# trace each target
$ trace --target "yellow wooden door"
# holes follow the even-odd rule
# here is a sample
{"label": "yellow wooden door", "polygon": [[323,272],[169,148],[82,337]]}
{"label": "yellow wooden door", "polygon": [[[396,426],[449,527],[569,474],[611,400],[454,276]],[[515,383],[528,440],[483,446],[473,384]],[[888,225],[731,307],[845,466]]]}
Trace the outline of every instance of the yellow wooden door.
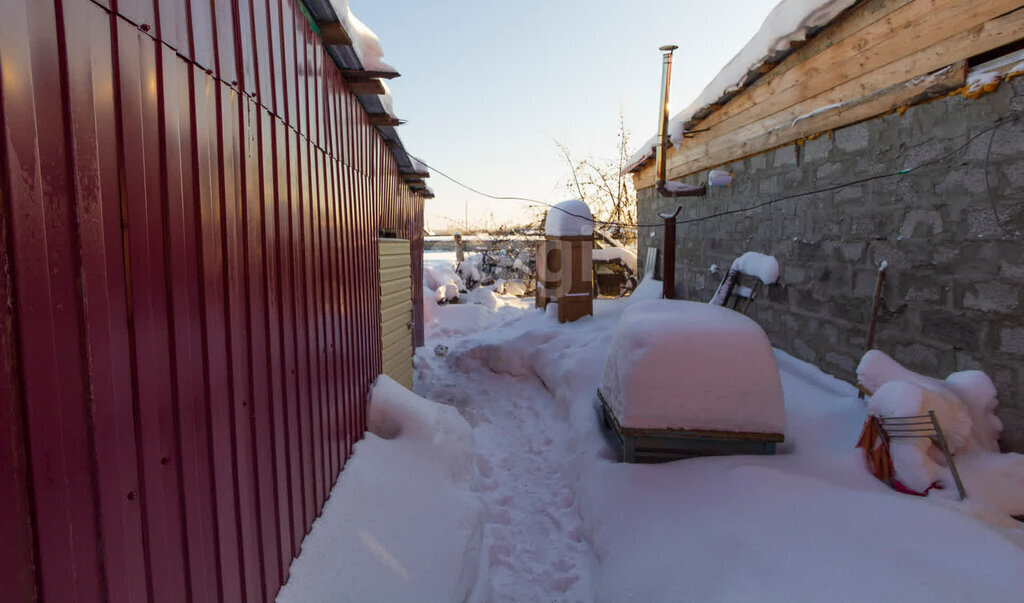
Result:
{"label": "yellow wooden door", "polygon": [[382,373],[388,376],[409,389],[413,388],[412,353],[412,315],[411,264],[410,241],[403,239],[381,238],[379,242],[379,257],[381,308]]}

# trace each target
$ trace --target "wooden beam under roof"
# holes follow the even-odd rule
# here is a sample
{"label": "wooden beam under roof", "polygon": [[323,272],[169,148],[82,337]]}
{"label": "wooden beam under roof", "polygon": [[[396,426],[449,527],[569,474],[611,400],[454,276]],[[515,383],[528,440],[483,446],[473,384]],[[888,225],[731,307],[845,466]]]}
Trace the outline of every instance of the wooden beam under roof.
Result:
{"label": "wooden beam under roof", "polygon": [[330,46],[352,46],[352,41],[346,30],[340,22],[318,22],[317,25],[320,31],[320,37],[324,44]]}
{"label": "wooden beam under roof", "polygon": [[385,113],[373,113],[368,115],[370,124],[373,126],[397,126],[401,125],[405,122],[390,115]]}
{"label": "wooden beam under roof", "polygon": [[382,95],[386,93],[386,90],[382,81],[378,78],[372,78],[374,79],[360,80],[353,80],[348,82],[348,86],[351,91],[356,94],[363,94]]}
{"label": "wooden beam under roof", "polygon": [[421,178],[409,178],[405,178],[405,182],[408,186],[413,187],[426,187],[426,182]]}
{"label": "wooden beam under roof", "polygon": [[400,76],[400,73],[391,71],[378,71],[368,70],[346,69],[340,69],[341,75],[349,82],[360,80],[365,80],[378,78],[383,79],[392,79]]}

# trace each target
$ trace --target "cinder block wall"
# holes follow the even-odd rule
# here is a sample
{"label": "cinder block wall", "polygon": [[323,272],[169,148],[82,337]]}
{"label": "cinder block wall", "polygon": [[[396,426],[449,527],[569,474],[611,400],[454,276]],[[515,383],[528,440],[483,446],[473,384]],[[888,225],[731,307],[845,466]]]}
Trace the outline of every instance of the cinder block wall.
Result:
{"label": "cinder block wall", "polygon": [[[951,96],[825,134],[800,144],[792,144],[723,166],[736,173],[731,188],[710,188],[707,198],[660,199],[652,187],[639,192],[639,223],[645,225],[662,223],[657,214],[682,205],[680,221],[748,207],[785,196],[922,166],[908,173],[782,201],[751,211],[678,226],[677,298],[709,300],[722,276],[708,271],[715,263],[724,271],[740,253],[750,250],[776,255],[781,265],[781,286],[773,287],[752,306],[751,315],[764,326],[774,345],[843,379],[853,381],[856,364],[863,353],[878,264],[885,259],[889,264],[875,346],[915,370],[941,378],[955,370],[982,369],[992,377],[999,391],[1004,449],[1024,451],[1024,175],[1024,77],[1003,83],[997,91],[974,100]],[[640,228],[640,259],[648,246],[663,246],[662,228]],[[683,179],[693,185],[706,181],[706,171]]]}

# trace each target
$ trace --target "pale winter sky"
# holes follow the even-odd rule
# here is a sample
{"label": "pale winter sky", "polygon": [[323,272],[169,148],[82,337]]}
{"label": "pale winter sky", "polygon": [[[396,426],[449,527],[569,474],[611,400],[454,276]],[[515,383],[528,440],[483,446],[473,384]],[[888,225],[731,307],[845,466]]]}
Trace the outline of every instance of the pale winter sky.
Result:
{"label": "pale winter sky", "polygon": [[[471,186],[495,195],[528,197],[555,202],[571,197],[564,185],[569,173],[557,150],[555,140],[565,142],[577,156],[615,157],[618,113],[623,110],[633,150],[656,131],[661,62],[659,45],[677,44],[671,94],[673,112],[688,105],[756,31],[777,0],[574,0],[350,0],[351,11],[380,36],[385,60],[403,75],[390,81],[397,115],[409,122],[398,129],[408,150],[434,167]],[[473,194],[435,174],[428,180],[438,197],[426,201],[427,227],[461,226],[468,215],[470,225],[512,221],[531,212],[527,204],[492,200]]]}

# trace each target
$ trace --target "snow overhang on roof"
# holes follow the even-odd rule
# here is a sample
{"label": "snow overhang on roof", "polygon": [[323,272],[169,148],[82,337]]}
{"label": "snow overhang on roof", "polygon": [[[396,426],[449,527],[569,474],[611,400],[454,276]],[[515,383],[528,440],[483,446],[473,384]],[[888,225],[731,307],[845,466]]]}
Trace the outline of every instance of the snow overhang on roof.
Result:
{"label": "snow overhang on roof", "polygon": [[[349,9],[347,0],[302,0],[306,15],[347,84],[369,117],[370,123],[377,129],[395,160],[402,175],[414,174],[420,179],[429,177],[429,171],[407,153],[395,127],[405,123],[396,116],[390,91],[384,80],[395,78],[400,75],[394,68],[382,60],[383,52],[378,38],[369,28],[355,17]],[[418,189],[410,185],[410,189],[422,196],[433,198],[433,193],[425,195]]]}
{"label": "snow overhang on roof", "polygon": [[[694,126],[765,74],[859,0],[781,0],[767,17],[756,34],[725,66],[689,106],[672,117],[669,123],[669,139],[677,148],[681,145],[686,132],[693,130]],[[623,173],[636,172],[653,158],[657,139],[656,135],[647,140],[631,157],[623,169]]]}

